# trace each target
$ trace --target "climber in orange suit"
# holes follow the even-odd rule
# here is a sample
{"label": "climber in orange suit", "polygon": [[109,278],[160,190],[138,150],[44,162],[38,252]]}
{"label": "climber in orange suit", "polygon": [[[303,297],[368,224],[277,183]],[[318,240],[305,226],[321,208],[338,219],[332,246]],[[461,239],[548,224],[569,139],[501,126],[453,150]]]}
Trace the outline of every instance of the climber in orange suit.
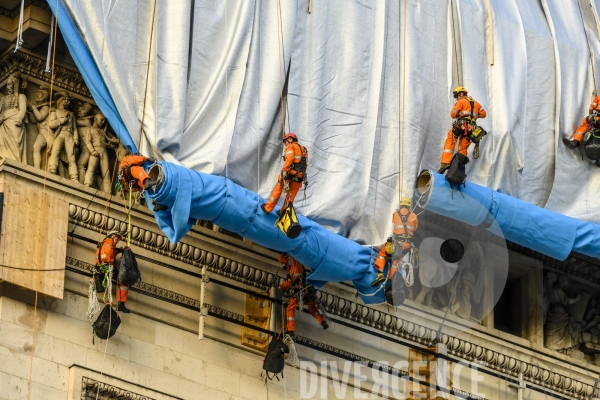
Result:
{"label": "climber in orange suit", "polygon": [[[153,158],[148,158],[141,155],[130,155],[123,157],[119,167],[119,177],[124,188],[130,188],[134,191],[142,190],[151,187],[158,187],[162,182],[152,180],[146,171],[142,166],[142,164],[148,161],[154,163],[157,161]],[[156,203],[152,201],[154,211],[165,211],[168,207],[164,205]]]}
{"label": "climber in orange suit", "polygon": [[412,238],[415,232],[418,228],[418,216],[409,210],[412,204],[411,198],[403,196],[400,202],[400,206],[399,210],[394,212],[392,217],[393,225],[393,234],[379,252],[374,264],[377,274],[371,286],[375,287],[384,281],[385,277],[383,273],[387,259],[392,258],[392,265],[389,270],[387,279],[391,279],[394,274],[400,270],[401,262],[408,254],[412,245]]}
{"label": "climber in orange suit", "polygon": [[[102,243],[96,251],[96,267],[99,271],[109,266],[114,266],[115,258],[116,254],[121,252],[123,250],[116,247],[116,246],[119,241],[123,239],[122,235],[117,231],[110,231]],[[123,285],[117,281],[117,294],[118,306],[117,310],[126,313],[131,312],[126,308],[125,304],[128,298],[128,287]],[[115,275],[117,270],[112,270]]]}
{"label": "climber in orange suit", "polygon": [[600,120],[600,95],[597,95],[592,101],[589,108],[589,115],[582,120],[582,124],[577,128],[572,139],[569,139],[565,137],[563,139],[563,143],[569,148],[574,148],[578,146],[583,142],[583,138],[586,133],[592,128],[594,124],[599,124]]}
{"label": "climber in orange suit", "polygon": [[283,141],[285,147],[284,154],[284,164],[281,172],[278,177],[278,181],[272,191],[271,195],[266,204],[260,205],[265,213],[270,213],[277,204],[282,193],[287,186],[289,190],[286,195],[282,210],[286,208],[288,204],[292,204],[306,176],[306,171],[308,160],[308,153],[306,148],[298,143],[297,136],[293,133],[289,133],[284,136]]}
{"label": "climber in orange suit", "polygon": [[295,315],[299,300],[298,296],[302,296],[304,304],[307,304],[309,312],[320,324],[324,330],[328,329],[328,325],[318,310],[317,305],[316,291],[313,286],[306,283],[306,275],[304,266],[287,254],[283,253],[278,256],[278,260],[288,272],[288,277],[280,286],[281,290],[288,293],[289,301],[286,312],[286,331],[291,333],[295,331]]}
{"label": "climber in orange suit", "polygon": [[124,186],[125,187],[130,187],[134,190],[139,190],[144,189],[147,183],[146,181],[150,179],[149,175],[141,165],[147,161],[154,162],[156,161],[152,158],[148,158],[141,155],[127,155],[122,160],[119,167],[119,175]]}
{"label": "climber in orange suit", "polygon": [[452,128],[448,132],[441,159],[441,163],[438,172],[443,173],[450,165],[454,152],[457,139],[459,139],[459,153],[467,156],[470,141],[468,135],[475,127],[475,121],[479,118],[485,118],[487,114],[482,105],[473,99],[467,96],[468,92],[464,87],[458,86],[453,90],[453,95],[457,100],[450,114],[454,120]]}

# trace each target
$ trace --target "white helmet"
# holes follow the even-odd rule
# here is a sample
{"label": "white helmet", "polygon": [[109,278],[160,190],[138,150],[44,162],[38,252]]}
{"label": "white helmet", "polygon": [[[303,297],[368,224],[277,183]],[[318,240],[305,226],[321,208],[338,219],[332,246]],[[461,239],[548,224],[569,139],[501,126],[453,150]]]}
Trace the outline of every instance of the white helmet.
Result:
{"label": "white helmet", "polygon": [[123,236],[120,232],[116,230],[112,230],[107,233],[106,237],[109,238],[113,235],[117,235],[121,241],[122,239],[123,241]]}

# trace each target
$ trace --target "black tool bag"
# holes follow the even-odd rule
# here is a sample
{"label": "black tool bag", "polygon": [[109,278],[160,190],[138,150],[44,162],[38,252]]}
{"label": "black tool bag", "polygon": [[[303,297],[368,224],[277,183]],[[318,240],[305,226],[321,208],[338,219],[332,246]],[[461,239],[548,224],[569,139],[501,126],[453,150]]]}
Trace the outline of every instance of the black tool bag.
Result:
{"label": "black tool bag", "polygon": [[[283,341],[280,337],[274,337],[269,345],[266,356],[263,362],[263,369],[266,373],[266,378],[272,380],[274,376],[279,380],[278,374],[281,373],[283,377],[283,371],[285,364],[285,354],[289,353],[289,348]],[[273,376],[268,375],[272,372]]]}
{"label": "black tool bag", "polygon": [[457,152],[453,157],[449,168],[446,175],[446,178],[450,184],[458,186],[463,185],[467,177],[465,170],[465,165],[469,162],[469,158]]}
{"label": "black tool bag", "polygon": [[111,304],[106,304],[104,308],[92,326],[94,334],[101,339],[108,339],[114,335],[121,322],[120,318],[117,313],[110,305]]}
{"label": "black tool bag", "polygon": [[586,155],[590,160],[600,160],[600,130],[596,129],[592,129],[586,136],[584,142],[584,147]]}
{"label": "black tool bag", "polygon": [[136,259],[130,247],[126,247],[123,251],[121,261],[118,272],[117,279],[122,285],[126,286],[130,286],[134,284],[141,279],[141,274],[138,268]]}
{"label": "black tool bag", "polygon": [[392,276],[391,283],[385,290],[384,294],[386,302],[390,304],[395,307],[403,304],[407,296],[407,287],[404,278],[400,272],[397,272]]}

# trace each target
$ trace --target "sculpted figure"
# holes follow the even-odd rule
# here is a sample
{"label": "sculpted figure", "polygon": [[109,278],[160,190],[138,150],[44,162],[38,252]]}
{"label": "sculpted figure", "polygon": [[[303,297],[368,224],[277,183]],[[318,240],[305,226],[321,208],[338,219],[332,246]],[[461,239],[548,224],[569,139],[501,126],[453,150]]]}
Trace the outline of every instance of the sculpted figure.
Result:
{"label": "sculpted figure", "polygon": [[569,297],[566,291],[570,278],[566,275],[561,275],[558,279],[558,284],[551,287],[548,292],[548,298],[550,305],[544,328],[544,341],[545,347],[554,350],[561,350],[574,348],[581,343],[581,324],[573,319],[567,310],[566,306],[577,303],[583,295],[579,294],[574,298]]}
{"label": "sculpted figure", "polygon": [[50,107],[49,96],[49,90],[42,84],[37,91],[35,97],[35,103],[29,103],[27,106],[30,116],[31,121],[35,121],[37,125],[38,133],[33,146],[33,163],[36,168],[42,168],[42,160],[45,156],[44,149],[49,153],[54,139],[53,133],[48,126],[48,119]]}
{"label": "sculpted figure", "polygon": [[[78,106],[76,125],[81,135],[81,139],[83,143],[86,141],[85,135],[87,130],[83,129],[92,126],[94,116],[90,115],[93,107],[90,103],[84,102]],[[79,150],[79,156],[77,160],[78,174],[80,183],[84,183],[86,171],[88,164],[90,154],[86,145],[81,143]]]}
{"label": "sculpted figure", "polygon": [[552,272],[548,272],[544,277],[543,298],[543,322],[545,326],[548,313],[551,305],[549,295],[550,291],[552,291],[554,285],[558,278],[556,274]]}
{"label": "sculpted figure", "polygon": [[452,313],[464,319],[470,319],[472,316],[472,308],[474,304],[480,304],[482,298],[484,286],[485,262],[485,257],[482,248],[477,242],[473,242],[466,252],[465,261],[459,262],[458,272],[448,284],[451,302],[449,306]]}
{"label": "sculpted figure", "polygon": [[597,328],[600,324],[600,304],[597,299],[592,298],[588,307],[585,314],[583,323],[582,332],[590,332],[596,336],[600,335],[600,330]]}
{"label": "sculpted figure", "polygon": [[73,113],[67,109],[70,104],[71,98],[67,92],[58,92],[57,109],[52,110],[49,117],[49,122],[50,128],[54,130],[55,137],[50,154],[49,165],[48,171],[55,174],[57,173],[60,152],[64,149],[68,163],[69,176],[72,181],[79,182],[78,177],[78,171],[75,154],[76,149],[79,144],[79,136]]}
{"label": "sculpted figure", "polygon": [[99,111],[95,114],[93,123],[91,127],[83,128],[85,131],[84,136],[84,145],[87,149],[89,153],[89,161],[87,167],[87,171],[85,175],[84,184],[90,187],[94,179],[94,174],[98,165],[100,166],[101,186],[102,190],[108,193],[111,193],[111,180],[108,172],[109,168],[108,147],[117,148],[118,138],[116,143],[107,137],[105,129],[106,120],[104,115]]}
{"label": "sculpted figure", "polygon": [[25,95],[18,93],[19,87],[19,77],[18,73],[10,76],[7,82],[7,95],[0,100],[0,157],[10,159],[21,162],[26,162],[26,148],[25,144],[26,136],[26,130],[24,122],[27,110],[27,103]]}

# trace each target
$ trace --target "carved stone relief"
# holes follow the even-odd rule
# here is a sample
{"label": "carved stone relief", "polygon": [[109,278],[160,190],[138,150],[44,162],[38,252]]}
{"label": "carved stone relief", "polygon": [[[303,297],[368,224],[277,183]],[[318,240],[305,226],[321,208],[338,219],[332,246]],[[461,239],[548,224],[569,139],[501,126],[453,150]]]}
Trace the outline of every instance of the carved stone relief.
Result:
{"label": "carved stone relief", "polygon": [[417,272],[419,279],[411,289],[409,298],[419,305],[425,306],[444,311],[448,310],[448,315],[454,315],[463,319],[480,321],[482,317],[476,310],[482,299],[484,276],[484,264],[485,260],[481,246],[474,241],[467,251],[464,258],[452,268],[446,265],[428,265],[431,261],[427,254],[431,249],[420,252],[420,260]]}
{"label": "carved stone relief", "polygon": [[6,94],[0,100],[0,157],[9,159],[20,162],[26,162],[25,147],[26,149],[26,139],[25,120],[27,109],[27,100],[25,95],[20,93],[21,85],[21,76],[18,72],[10,75],[6,83]]}
{"label": "carved stone relief", "polygon": [[120,141],[111,130],[102,114],[94,105],[79,73],[56,66],[54,86],[51,93],[49,84],[40,81],[49,81],[50,75],[42,72],[41,59],[29,54],[11,52],[2,59],[0,70],[0,85],[0,157],[6,158],[24,163],[88,186],[98,188],[107,193],[112,191],[111,183],[113,166],[118,157],[126,152]]}
{"label": "carved stone relief", "polygon": [[599,338],[600,334],[600,304],[597,298],[590,299],[590,292],[584,289],[572,290],[569,277],[567,274],[559,275],[548,271],[544,277],[544,344],[547,348],[558,351],[577,359],[583,360],[585,352],[595,358],[600,352]]}

